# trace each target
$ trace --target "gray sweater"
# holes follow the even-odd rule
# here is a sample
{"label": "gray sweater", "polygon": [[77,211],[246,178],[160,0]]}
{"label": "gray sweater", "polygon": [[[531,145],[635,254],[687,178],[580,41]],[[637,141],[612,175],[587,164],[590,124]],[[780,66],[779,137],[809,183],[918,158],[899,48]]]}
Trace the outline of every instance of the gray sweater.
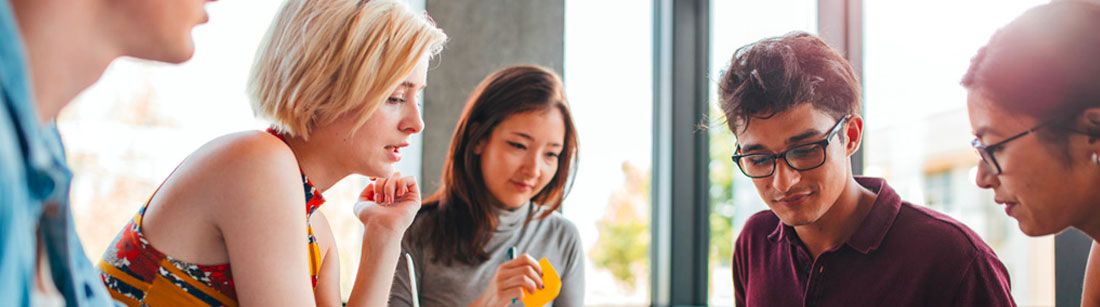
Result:
{"label": "gray sweater", "polygon": [[[561,277],[562,285],[560,294],[549,306],[567,307],[584,305],[584,257],[578,231],[574,225],[556,211],[543,220],[533,220],[525,225],[524,221],[528,215],[541,213],[537,207],[529,204],[513,210],[498,210],[499,224],[485,249],[489,256],[487,261],[479,265],[467,265],[456,261],[450,266],[432,262],[426,246],[414,246],[411,239],[422,235],[411,231],[406,234],[402,244],[402,256],[396,269],[389,302],[389,306],[412,306],[406,262],[403,255],[407,252],[413,259],[418,290],[420,306],[466,306],[475,300],[486,290],[498,267],[506,261],[508,247],[516,246],[518,254],[528,254],[537,261],[545,256]],[[523,306],[519,300],[512,306]],[[417,219],[413,225],[424,220]]]}

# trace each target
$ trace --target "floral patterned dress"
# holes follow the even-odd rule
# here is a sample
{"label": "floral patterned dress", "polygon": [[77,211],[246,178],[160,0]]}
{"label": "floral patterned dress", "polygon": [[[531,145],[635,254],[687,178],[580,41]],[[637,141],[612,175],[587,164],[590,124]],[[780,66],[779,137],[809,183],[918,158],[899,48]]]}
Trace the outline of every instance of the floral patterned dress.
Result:
{"label": "floral patterned dress", "polygon": [[[142,232],[142,219],[148,205],[148,200],[131,221],[119,234],[109,246],[98,265],[102,279],[113,298],[129,306],[237,306],[235,289],[229,263],[214,265],[202,265],[185,262],[164,254],[149,244]],[[301,177],[305,194],[308,246],[312,284],[315,288],[322,259],[319,247],[312,228],[309,224],[309,216],[326,201],[303,173]],[[280,135],[268,128],[268,132],[282,139]]]}

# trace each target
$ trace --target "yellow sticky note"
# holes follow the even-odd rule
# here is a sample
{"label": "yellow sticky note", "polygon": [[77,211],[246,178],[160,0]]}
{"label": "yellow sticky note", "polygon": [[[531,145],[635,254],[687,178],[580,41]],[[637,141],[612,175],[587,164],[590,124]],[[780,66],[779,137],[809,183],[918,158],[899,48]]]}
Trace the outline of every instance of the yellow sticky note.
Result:
{"label": "yellow sticky note", "polygon": [[539,262],[543,274],[542,279],[544,285],[543,289],[538,290],[534,293],[529,293],[525,288],[522,301],[526,307],[541,307],[551,302],[559,295],[561,288],[561,281],[555,269],[546,258],[542,258]]}

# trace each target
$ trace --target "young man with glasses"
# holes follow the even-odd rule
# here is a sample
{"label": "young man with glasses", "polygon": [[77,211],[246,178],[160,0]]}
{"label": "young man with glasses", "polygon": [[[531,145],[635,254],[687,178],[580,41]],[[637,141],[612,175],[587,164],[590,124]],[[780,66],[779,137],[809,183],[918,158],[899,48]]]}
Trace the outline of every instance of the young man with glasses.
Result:
{"label": "young man with glasses", "polygon": [[746,223],[734,245],[733,276],[738,306],[1013,306],[1007,271],[989,246],[964,225],[940,213],[905,202],[881,179],[854,176],[849,156],[856,152],[862,139],[861,91],[850,64],[819,38],[798,32],[763,40],[738,49],[719,85],[720,104],[731,130],[739,139],[733,161],[755,186],[770,210],[755,214]]}

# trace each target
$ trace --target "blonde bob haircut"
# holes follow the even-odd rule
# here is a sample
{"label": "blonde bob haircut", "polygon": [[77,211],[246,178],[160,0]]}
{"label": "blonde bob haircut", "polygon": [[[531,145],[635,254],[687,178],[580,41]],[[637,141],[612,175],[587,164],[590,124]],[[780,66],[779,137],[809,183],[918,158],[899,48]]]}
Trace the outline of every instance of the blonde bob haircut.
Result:
{"label": "blonde bob haircut", "polygon": [[361,126],[413,69],[420,59],[438,54],[447,37],[426,14],[415,13],[403,2],[392,0],[287,0],[277,15],[259,48],[247,86],[253,112],[259,117],[270,122],[278,132],[308,139],[310,131],[315,125],[327,123],[350,112],[358,112],[357,127]]}

